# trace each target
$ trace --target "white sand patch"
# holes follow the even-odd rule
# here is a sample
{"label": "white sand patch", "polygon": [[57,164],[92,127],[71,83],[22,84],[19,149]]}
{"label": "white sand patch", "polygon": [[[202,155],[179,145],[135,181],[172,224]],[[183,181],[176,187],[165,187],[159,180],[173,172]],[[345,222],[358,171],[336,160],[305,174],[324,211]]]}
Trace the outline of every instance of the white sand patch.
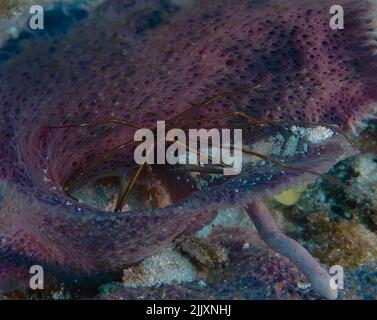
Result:
{"label": "white sand patch", "polygon": [[124,270],[123,285],[127,287],[135,288],[144,286],[149,287],[157,287],[163,284],[180,284],[186,282],[192,282],[197,280],[197,276],[196,269],[189,259],[180,254],[171,247],[168,247],[159,254],[146,259],[144,261],[137,265]]}
{"label": "white sand patch", "polygon": [[244,209],[238,208],[229,208],[231,209],[222,210],[220,211],[214,221],[209,225],[205,226],[197,232],[197,236],[202,239],[209,236],[214,226],[218,225],[222,225],[228,227],[243,226],[247,226],[251,228],[254,228],[252,223],[249,217]]}

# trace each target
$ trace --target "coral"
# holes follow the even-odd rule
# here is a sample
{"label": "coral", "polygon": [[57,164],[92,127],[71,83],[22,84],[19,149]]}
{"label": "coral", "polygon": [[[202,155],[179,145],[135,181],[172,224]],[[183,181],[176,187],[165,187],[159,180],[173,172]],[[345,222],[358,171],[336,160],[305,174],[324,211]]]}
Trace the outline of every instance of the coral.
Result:
{"label": "coral", "polygon": [[[320,180],[309,186],[295,205],[289,208],[273,204],[276,218],[282,230],[299,241],[303,245],[316,257],[322,262],[331,265],[337,264],[349,268],[355,268],[377,261],[377,245],[376,226],[373,219],[377,203],[374,190],[376,186],[375,165],[375,154],[365,148],[365,135],[375,133],[373,123],[361,134],[360,143],[364,153],[340,163],[328,174],[342,183],[333,185],[326,180]],[[368,141],[368,146],[374,141]]]}
{"label": "coral", "polygon": [[350,220],[331,217],[328,212],[320,211],[307,213],[299,212],[294,215],[301,215],[301,218],[292,218],[292,213],[287,216],[291,217],[290,222],[294,221],[299,227],[288,233],[296,238],[316,257],[322,262],[331,265],[338,265],[355,268],[369,262],[377,262],[377,235],[372,231],[356,217]]}
{"label": "coral", "polygon": [[19,0],[3,0],[0,4],[0,17],[3,16],[9,16],[10,12],[11,9],[15,9],[17,6],[21,4],[21,1]]}
{"label": "coral", "polygon": [[[315,251],[315,255],[326,264],[333,265],[337,264],[343,266],[357,267],[369,262],[377,262],[377,235],[369,230],[365,225],[364,225],[355,219],[350,221],[341,221],[334,225],[328,221],[330,228],[323,227],[322,236],[317,236],[317,241],[324,243],[326,247],[322,246]],[[313,215],[311,218],[313,225],[319,227],[318,223],[320,220]]]}
{"label": "coral", "polygon": [[201,240],[194,237],[187,237],[179,238],[175,241],[178,249],[190,257],[191,260],[201,269],[207,272],[212,269],[226,263],[228,259],[228,257],[226,249],[222,247],[205,240]]}
{"label": "coral", "polygon": [[356,158],[353,164],[354,173],[355,177],[354,177],[349,180],[349,184],[353,187],[348,191],[347,189],[346,191],[350,199],[355,201],[358,205],[370,210],[377,208],[377,159],[376,154],[369,153]]}

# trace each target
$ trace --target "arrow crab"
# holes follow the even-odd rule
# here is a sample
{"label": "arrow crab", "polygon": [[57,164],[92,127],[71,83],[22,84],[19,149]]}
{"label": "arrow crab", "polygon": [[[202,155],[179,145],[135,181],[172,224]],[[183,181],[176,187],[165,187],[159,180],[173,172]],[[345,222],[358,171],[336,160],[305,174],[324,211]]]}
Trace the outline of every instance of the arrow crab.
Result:
{"label": "arrow crab", "polygon": [[[283,5],[277,1],[206,1],[178,10],[159,1],[141,1],[137,3],[109,0],[95,14],[58,39],[40,40],[42,45],[27,49],[1,67],[0,76],[8,81],[1,88],[2,126],[1,177],[4,187],[0,229],[1,246],[0,259],[0,284],[5,288],[14,286],[14,279],[25,279],[30,264],[44,264],[51,273],[85,274],[114,271],[138,262],[159,251],[180,235],[195,232],[214,219],[219,209],[226,207],[245,208],[263,239],[270,247],[288,257],[312,283],[314,289],[327,298],[335,298],[337,293],[330,285],[330,277],[324,268],[300,245],[280,232],[262,199],[298,184],[309,181],[327,172],[337,161],[356,153],[348,133],[374,109],[377,86],[369,12],[375,7],[373,1],[344,1],[346,29],[334,31],[328,26],[330,1],[289,1]],[[222,166],[198,166],[136,165],[133,158],[135,129],[153,128],[157,120],[166,120],[169,128],[242,128],[245,164],[240,176],[225,177],[217,173]],[[75,191],[81,186],[105,177],[114,177],[120,190],[112,213],[75,200]]]}

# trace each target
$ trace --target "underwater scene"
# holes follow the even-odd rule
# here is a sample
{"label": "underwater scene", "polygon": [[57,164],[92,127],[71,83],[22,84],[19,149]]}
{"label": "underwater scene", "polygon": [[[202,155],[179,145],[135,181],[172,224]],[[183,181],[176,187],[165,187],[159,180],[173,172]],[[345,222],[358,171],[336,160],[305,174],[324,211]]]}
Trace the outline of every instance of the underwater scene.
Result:
{"label": "underwater scene", "polygon": [[0,300],[377,300],[377,0],[0,0]]}

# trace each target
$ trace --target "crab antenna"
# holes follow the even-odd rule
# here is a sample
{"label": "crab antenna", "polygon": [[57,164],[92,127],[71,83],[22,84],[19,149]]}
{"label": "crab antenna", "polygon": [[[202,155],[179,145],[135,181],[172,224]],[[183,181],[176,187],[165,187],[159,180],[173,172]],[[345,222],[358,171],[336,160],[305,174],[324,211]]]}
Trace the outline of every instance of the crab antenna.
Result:
{"label": "crab antenna", "polygon": [[243,153],[252,155],[253,156],[257,157],[272,163],[284,169],[298,171],[308,173],[318,177],[322,177],[327,180],[335,184],[340,186],[345,187],[343,183],[337,179],[329,176],[326,176],[317,172],[289,165],[286,164],[282,162],[271,158],[267,156],[251,150],[247,150],[243,148],[242,151]]}
{"label": "crab antenna", "polygon": [[139,129],[143,128],[134,123],[115,118],[114,118],[109,119],[96,121],[84,122],[76,124],[65,125],[55,126],[48,126],[48,128],[56,129],[67,128],[82,127],[86,127],[98,125],[115,124],[119,125],[123,125],[138,129]]}
{"label": "crab antenna", "polygon": [[[264,160],[268,162],[272,163],[284,169],[298,171],[308,173],[318,177],[322,177],[335,184],[339,185],[343,187],[346,187],[342,182],[335,178],[327,176],[324,176],[324,175],[314,171],[304,169],[286,164],[278,160],[276,160],[265,155],[252,150],[247,149],[243,148],[237,148],[236,146],[232,145],[231,145],[235,150],[239,150],[246,154],[248,154]],[[218,145],[214,144],[212,146],[219,147]]]}
{"label": "crab antenna", "polygon": [[100,163],[109,158],[115,154],[129,146],[130,146],[136,143],[135,141],[131,140],[128,141],[118,146],[117,146],[87,162],[82,165],[76,170],[74,172],[66,181],[63,188],[64,192],[69,193],[69,192],[73,186],[77,183],[77,179],[82,176],[93,168]]}
{"label": "crab antenna", "polygon": [[197,104],[186,110],[178,114],[169,120],[170,121],[174,121],[179,119],[185,115],[192,112],[193,111],[198,108],[201,108],[209,105],[213,103],[226,97],[232,96],[242,92],[248,92],[257,90],[265,86],[270,80],[272,76],[269,72],[262,80],[260,83],[254,86],[241,86],[231,91],[230,91],[214,96],[199,104]]}

